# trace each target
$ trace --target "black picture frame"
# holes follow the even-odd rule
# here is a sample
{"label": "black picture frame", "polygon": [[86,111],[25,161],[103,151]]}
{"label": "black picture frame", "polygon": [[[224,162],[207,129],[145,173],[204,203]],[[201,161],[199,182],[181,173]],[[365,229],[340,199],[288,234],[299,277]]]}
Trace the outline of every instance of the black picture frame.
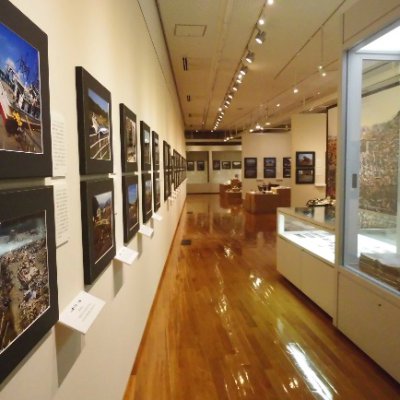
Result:
{"label": "black picture frame", "polygon": [[141,155],[141,171],[150,171],[151,169],[151,129],[144,121],[140,121],[140,133]]}
{"label": "black picture frame", "polygon": [[242,162],[240,161],[232,161],[232,169],[241,169],[242,167]]}
{"label": "black picture frame", "polygon": [[77,112],[78,118],[79,152],[80,158],[80,173],[83,175],[92,174],[113,173],[112,128],[112,114],[111,93],[97,80],[87,71],[79,65],[76,69]]}
{"label": "black picture frame", "polygon": [[187,171],[194,171],[195,169],[195,162],[193,161],[187,161]]}
{"label": "black picture frame", "polygon": [[272,167],[276,168],[276,157],[264,157],[264,168],[270,168]]}
{"label": "black picture frame", "polygon": [[314,168],[297,168],[296,171],[296,184],[314,184],[315,182],[315,172]]}
{"label": "black picture frame", "polygon": [[244,177],[248,179],[252,179],[257,178],[257,158],[255,157],[248,157],[244,158]]}
{"label": "black picture frame", "polygon": [[213,160],[213,170],[220,170],[221,168],[221,161],[219,160]]}
{"label": "black picture frame", "polygon": [[116,254],[115,233],[114,208],[114,194],[113,179],[109,178],[104,179],[81,181],[81,198],[82,236],[83,250],[84,272],[84,283],[88,285],[92,284],[106,268],[110,263]]}
{"label": "black picture frame", "polygon": [[[7,141],[0,150],[0,178],[19,178],[52,176],[52,155],[50,109],[49,80],[48,51],[48,36],[10,2],[5,0],[0,0],[0,27],[3,37],[7,43],[2,42],[0,51],[2,58],[9,59],[15,64],[15,68],[10,65],[7,70],[0,73],[0,79],[2,86],[6,88],[5,97],[18,96],[18,102],[0,100],[2,112],[0,114],[2,121],[0,133]],[[29,92],[30,96],[28,101],[25,92]],[[24,72],[29,67],[29,76]],[[23,75],[23,80],[19,79],[17,75]],[[11,55],[11,52],[16,53],[20,56]],[[17,68],[18,63],[22,68]]]}
{"label": "black picture frame", "polygon": [[140,214],[140,205],[139,207],[140,199],[139,201],[140,194],[138,181],[138,177],[133,175],[126,175],[122,177],[123,199],[123,214],[124,236],[124,243],[126,244],[132,239],[133,239],[139,228]]}
{"label": "black picture frame", "polygon": [[126,173],[131,172],[136,172],[138,169],[138,156],[137,125],[137,121],[136,114],[132,111],[125,105],[121,103],[120,106],[120,127],[121,149],[121,162],[122,172]]}
{"label": "black picture frame", "polygon": [[198,171],[204,171],[205,169],[205,164],[204,160],[198,160],[196,163],[197,172]]}
{"label": "black picture frame", "polygon": [[153,198],[153,202],[154,212],[157,212],[160,207],[161,201],[161,185],[160,174],[157,172],[153,172],[153,194],[154,192]]}
{"label": "black picture frame", "polygon": [[143,223],[146,223],[151,218],[152,214],[153,195],[152,178],[151,173],[143,173],[142,176],[142,217]]}
{"label": "black picture frame", "polygon": [[160,152],[159,139],[159,135],[154,131],[152,131],[152,154],[153,166],[153,170],[159,170],[160,168]]}
{"label": "black picture frame", "polygon": [[284,167],[283,170],[283,178],[291,178],[291,168],[289,167]]}
{"label": "black picture frame", "polygon": [[[49,186],[23,189],[4,190],[0,191],[0,234],[4,239],[8,235],[8,243],[16,242],[13,248],[3,249],[0,258],[2,272],[1,281],[13,286],[12,291],[2,291],[0,317],[2,323],[0,329],[1,346],[0,361],[0,383],[21,362],[57,321],[59,316],[58,301],[56,253],[53,188]],[[26,313],[22,311],[36,306],[40,307],[40,312],[34,316],[30,313]],[[13,284],[11,274],[18,279],[19,285]],[[17,301],[19,306],[11,308]],[[4,330],[8,319],[8,330]],[[35,295],[28,295],[35,290]],[[28,236],[30,242],[25,241]],[[19,324],[15,324],[18,318]],[[25,243],[20,239],[24,238]]]}
{"label": "black picture frame", "polygon": [[291,168],[291,157],[283,157],[283,168]]}
{"label": "black picture frame", "polygon": [[163,141],[163,151],[164,181],[164,201],[168,201],[167,200],[171,194],[171,186],[170,165],[170,145],[165,141]]}
{"label": "black picture frame", "polygon": [[276,178],[276,168],[274,167],[264,167],[264,175],[263,173],[264,178]]}
{"label": "black picture frame", "polygon": [[296,152],[296,168],[314,167],[315,165],[315,152],[313,151],[303,151],[301,152]]}
{"label": "black picture frame", "polygon": [[231,161],[222,161],[222,169],[231,169]]}

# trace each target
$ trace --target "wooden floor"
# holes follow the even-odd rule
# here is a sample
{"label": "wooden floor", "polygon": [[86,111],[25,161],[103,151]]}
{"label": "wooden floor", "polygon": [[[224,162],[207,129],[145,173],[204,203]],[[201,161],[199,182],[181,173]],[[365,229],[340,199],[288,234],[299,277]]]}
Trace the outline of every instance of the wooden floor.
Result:
{"label": "wooden floor", "polygon": [[[330,318],[276,272],[275,263],[276,215],[255,216],[246,213],[239,207],[221,207],[218,195],[189,195],[182,216],[141,348],[126,391],[125,400],[144,400],[283,399],[337,399],[354,400],[358,399],[389,400],[400,399],[400,386],[332,326]],[[191,245],[181,245],[181,239],[191,239]]]}

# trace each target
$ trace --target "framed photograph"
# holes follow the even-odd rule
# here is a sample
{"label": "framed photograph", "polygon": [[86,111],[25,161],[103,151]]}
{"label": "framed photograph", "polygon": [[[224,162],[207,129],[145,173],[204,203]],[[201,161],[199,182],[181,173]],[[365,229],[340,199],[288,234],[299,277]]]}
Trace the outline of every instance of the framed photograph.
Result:
{"label": "framed photograph", "polygon": [[314,168],[297,168],[296,171],[296,184],[313,184],[315,179],[314,172]]}
{"label": "framed photograph", "polygon": [[283,157],[283,168],[291,168],[291,157]]}
{"label": "framed photograph", "polygon": [[276,168],[274,167],[264,167],[264,178],[276,178]]}
{"label": "framed photograph", "polygon": [[106,179],[86,181],[81,182],[81,199],[83,255],[84,261],[84,280],[85,284],[92,284],[101,273],[110,263],[116,254],[116,250],[114,234],[114,196],[113,179],[105,178]]}
{"label": "framed photograph", "polygon": [[0,86],[1,90],[0,103],[0,178],[10,178],[43,177],[52,175],[52,154],[49,91],[48,42],[47,35],[14,6],[9,1],[1,0],[0,31]]}
{"label": "framed photograph", "polygon": [[265,157],[264,160],[264,168],[272,167],[276,168],[276,158],[274,157]]}
{"label": "framed photograph", "polygon": [[0,235],[1,239],[0,254],[1,276],[0,283],[1,287],[0,296],[1,300],[0,315],[0,382],[4,379],[34,347],[58,320],[58,305],[55,231],[53,197],[53,187],[36,187],[38,188],[0,191]]}
{"label": "framed photograph", "polygon": [[245,169],[244,173],[244,177],[249,179],[256,178],[257,178],[257,158],[255,157],[247,157],[249,158],[244,158],[244,165]]}
{"label": "framed photograph", "polygon": [[231,169],[231,162],[229,161],[222,161],[222,169]]}
{"label": "framed photograph", "polygon": [[198,162],[197,160],[197,170],[200,171],[204,171],[205,169],[205,162],[203,160],[199,160]]}
{"label": "framed photograph", "polygon": [[289,167],[284,167],[283,170],[283,178],[291,178],[291,168]]}
{"label": "framed photograph", "polygon": [[314,167],[315,165],[315,152],[296,152],[296,168],[307,167]]}
{"label": "framed photograph", "polygon": [[137,150],[138,152],[137,141],[137,128],[136,115],[129,109],[123,104],[120,104],[120,126],[121,148],[121,156],[122,172],[134,172],[138,170],[138,165],[137,163],[138,157]]}
{"label": "framed photograph", "polygon": [[76,78],[77,100],[80,166],[80,171],[81,175],[90,174],[111,173],[113,170],[112,147],[111,99],[111,93],[98,81],[82,67],[76,67]]}
{"label": "framed photograph", "polygon": [[232,161],[232,169],[241,169],[242,167],[242,162],[240,161]]}
{"label": "framed photograph", "polygon": [[154,131],[152,131],[152,152],[153,166],[153,170],[159,170],[160,168],[160,158],[159,153],[160,155],[159,144],[159,135]]}
{"label": "framed photograph", "polygon": [[150,173],[146,173],[142,174],[142,215],[143,223],[145,223],[151,218],[152,214],[152,205],[153,201],[152,194],[152,178]]}
{"label": "framed photograph", "polygon": [[154,172],[153,175],[153,182],[154,202],[154,212],[158,212],[156,211],[160,208],[161,196],[161,190],[160,179],[160,175],[158,172]]}
{"label": "framed photograph", "polygon": [[151,169],[151,133],[150,128],[144,121],[140,121],[140,132],[141,154],[141,170],[144,171],[150,171]]}
{"label": "framed photograph", "polygon": [[135,235],[139,228],[139,197],[138,176],[122,176],[123,200],[123,212],[124,220],[123,218],[124,228],[124,243],[128,243]]}
{"label": "framed photograph", "polygon": [[213,170],[220,170],[221,168],[221,161],[219,160],[213,160]]}
{"label": "framed photograph", "polygon": [[187,171],[194,171],[195,169],[194,161],[187,161]]}

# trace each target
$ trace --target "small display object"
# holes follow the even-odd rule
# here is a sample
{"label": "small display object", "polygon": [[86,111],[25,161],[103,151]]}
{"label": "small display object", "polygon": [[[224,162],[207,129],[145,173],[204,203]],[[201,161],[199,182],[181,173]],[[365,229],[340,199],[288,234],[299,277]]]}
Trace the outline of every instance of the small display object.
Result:
{"label": "small display object", "polygon": [[276,168],[276,158],[274,157],[265,157],[264,160],[264,168],[272,167]]}
{"label": "small display object", "polygon": [[231,169],[231,162],[229,161],[222,161],[222,169]]}
{"label": "small display object", "polygon": [[315,179],[314,172],[314,168],[297,168],[296,171],[296,184],[313,184]]}
{"label": "small display object", "polygon": [[309,167],[314,167],[315,165],[315,152],[309,151],[311,152],[296,152],[296,168]]}
{"label": "small display object", "polygon": [[58,304],[56,266],[56,254],[53,191],[52,187],[40,187],[38,188],[0,191],[0,235],[1,239],[0,254],[1,275],[0,284],[1,288],[0,295],[1,300],[0,315],[0,383],[35,346],[58,320]]}
{"label": "small display object", "polygon": [[154,131],[152,131],[152,150],[153,166],[153,170],[158,170],[160,169],[159,142],[159,135]]}
{"label": "small display object", "polygon": [[249,158],[244,158],[244,168],[245,166],[244,177],[247,178],[257,178],[257,158],[255,157],[247,157]]}
{"label": "small display object", "polygon": [[197,162],[197,170],[200,171],[204,171],[205,169],[205,161],[200,160],[198,161]]}
{"label": "small display object", "polygon": [[112,179],[106,178],[106,179],[87,181],[81,182],[82,222],[82,235],[83,247],[84,269],[84,280],[85,284],[92,284],[95,280],[104,270],[115,256],[116,252],[114,233],[114,191]]}
{"label": "small display object", "polygon": [[187,171],[194,171],[195,169],[194,161],[187,161]]}
{"label": "small display object", "polygon": [[264,178],[276,178],[276,168],[274,167],[264,167]]}
{"label": "small display object", "polygon": [[138,165],[137,163],[138,157],[137,150],[138,152],[137,141],[137,128],[136,115],[129,109],[123,104],[120,104],[120,126],[121,148],[121,156],[122,172],[134,172],[138,170]]}
{"label": "small display object", "polygon": [[213,170],[220,170],[221,168],[221,161],[219,160],[213,160]]}
{"label": "small display object", "polygon": [[0,110],[0,178],[43,177],[52,175],[51,133],[49,91],[48,50],[48,39],[46,34],[8,1],[0,0],[1,13],[0,18]]}
{"label": "small display object", "polygon": [[146,174],[142,174],[142,215],[143,223],[145,223],[151,218],[152,214],[152,205],[153,201],[152,194],[152,178],[150,173],[144,173]]}
{"label": "small display object", "polygon": [[144,171],[150,171],[151,169],[151,132],[150,128],[144,121],[140,121],[140,132],[141,154],[141,170]]}
{"label": "small display object", "polygon": [[242,162],[240,161],[232,161],[232,169],[241,169],[242,167]]}
{"label": "small display object", "polygon": [[123,213],[124,217],[123,221],[124,225],[124,243],[128,243],[136,234],[139,228],[139,197],[138,176],[122,176],[123,198]]}
{"label": "small display object", "polygon": [[77,100],[80,167],[80,174],[90,174],[111,173],[113,170],[112,147],[111,99],[111,93],[98,81],[82,67],[76,67],[76,78]]}
{"label": "small display object", "polygon": [[153,181],[154,201],[154,212],[158,212],[157,211],[160,207],[161,190],[160,183],[160,177],[159,173],[153,173]]}

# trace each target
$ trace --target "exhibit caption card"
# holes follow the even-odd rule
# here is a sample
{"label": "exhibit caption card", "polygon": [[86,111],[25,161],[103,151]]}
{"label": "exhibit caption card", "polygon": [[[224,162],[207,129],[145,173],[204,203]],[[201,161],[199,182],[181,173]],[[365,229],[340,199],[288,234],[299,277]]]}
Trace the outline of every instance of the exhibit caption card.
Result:
{"label": "exhibit caption card", "polygon": [[118,250],[116,255],[115,258],[116,259],[126,264],[131,265],[138,258],[139,254],[136,250],[130,249],[124,246]]}
{"label": "exhibit caption card", "polygon": [[151,228],[145,225],[141,225],[140,230],[139,228],[139,233],[143,234],[143,235],[151,238],[153,236],[154,232],[155,231]]}
{"label": "exhibit caption card", "polygon": [[60,315],[59,322],[66,326],[71,328],[83,334],[86,334],[90,327],[97,317],[106,302],[86,292],[81,291],[74,299],[64,310]]}

